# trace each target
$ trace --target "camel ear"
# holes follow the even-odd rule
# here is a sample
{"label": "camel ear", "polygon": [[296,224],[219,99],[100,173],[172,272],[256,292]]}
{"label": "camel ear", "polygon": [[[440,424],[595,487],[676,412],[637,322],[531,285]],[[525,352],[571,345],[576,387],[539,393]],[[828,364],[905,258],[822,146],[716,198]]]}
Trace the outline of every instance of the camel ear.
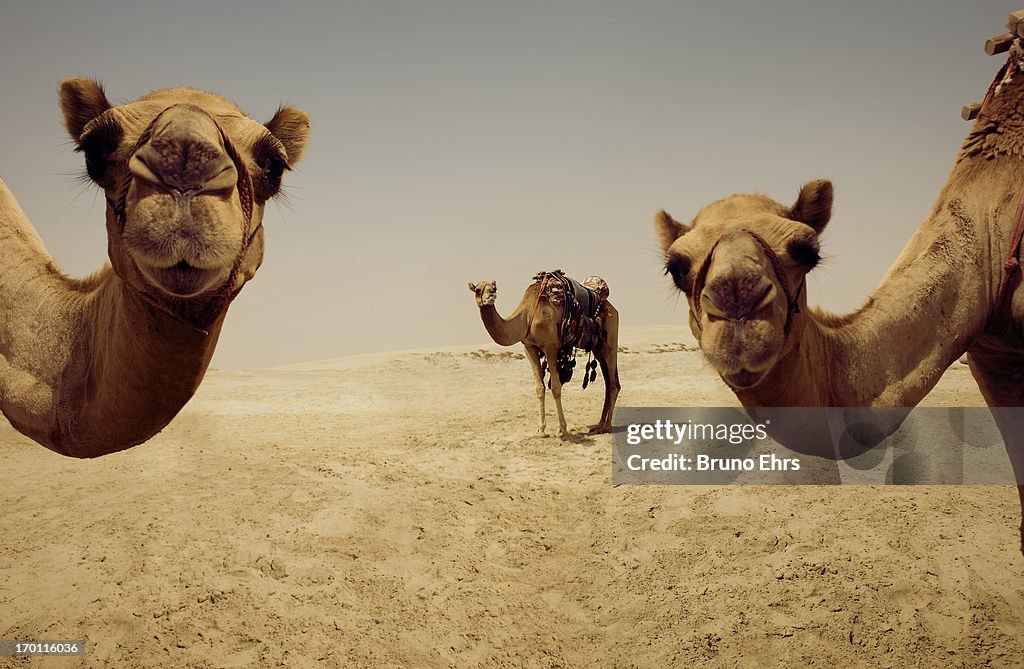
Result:
{"label": "camel ear", "polygon": [[66,128],[72,139],[77,143],[81,135],[83,128],[93,119],[112,107],[105,94],[101,85],[94,80],[85,78],[72,78],[61,81],[59,88],[59,98]]}
{"label": "camel ear", "polygon": [[475,294],[476,293],[476,289],[474,284],[471,282],[468,283],[469,289],[469,290]]}
{"label": "camel ear", "polygon": [[661,210],[655,215],[655,230],[659,243],[663,252],[667,252],[669,248],[675,240],[690,231],[689,227],[675,220],[665,211]]}
{"label": "camel ear", "polygon": [[285,148],[289,166],[293,166],[299,162],[303,156],[310,131],[311,123],[310,117],[302,110],[290,107],[280,107],[274,116],[265,126],[271,133],[281,141]]}
{"label": "camel ear", "polygon": [[821,179],[807,183],[801,190],[796,201],[789,211],[789,218],[803,223],[814,229],[818,234],[822,233],[831,216],[833,200],[833,186],[829,180]]}

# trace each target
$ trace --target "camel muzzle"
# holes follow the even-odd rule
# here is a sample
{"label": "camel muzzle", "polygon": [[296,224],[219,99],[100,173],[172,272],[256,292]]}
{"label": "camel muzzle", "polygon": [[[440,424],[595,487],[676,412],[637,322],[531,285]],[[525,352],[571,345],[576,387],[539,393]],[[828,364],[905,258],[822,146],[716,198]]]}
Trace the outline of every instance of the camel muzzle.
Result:
{"label": "camel muzzle", "polygon": [[[178,104],[167,108],[153,119],[138,139],[127,161],[127,175],[122,182],[116,199],[107,196],[107,203],[123,234],[126,220],[128,191],[134,179],[140,179],[169,193],[186,208],[193,195],[215,191],[237,191],[242,213],[241,229],[243,243],[235,258],[222,289],[198,317],[181,311],[178,305],[126,282],[126,286],[151,306],[205,336],[209,334],[209,329],[241,289],[236,280],[242,263],[259,227],[254,228],[255,192],[252,178],[237,148],[214,117],[201,108],[187,104]],[[202,292],[201,286],[208,277],[209,271],[184,263],[155,271],[163,274],[158,279],[176,296],[194,296]]]}
{"label": "camel muzzle", "polygon": [[[713,303],[716,296],[726,302],[734,301],[726,315],[731,318],[739,318],[731,315],[740,311],[749,311],[749,307],[740,304],[746,304],[747,300],[737,299],[735,286],[722,290],[716,277],[709,283],[708,278],[716,248],[724,242],[739,238],[744,239],[749,238],[760,252],[766,257],[784,294],[787,305],[787,313],[785,323],[783,327],[784,337],[788,338],[792,325],[794,315],[800,313],[799,300],[805,284],[805,278],[801,280],[796,291],[791,293],[780,257],[765,239],[751,230],[742,229],[727,232],[714,243],[705,257],[697,273],[693,286],[691,309],[698,332],[703,332],[702,317],[705,311],[702,301],[708,287],[715,293],[708,296]],[[761,288],[756,294],[760,294],[759,304],[774,296],[774,291]]]}

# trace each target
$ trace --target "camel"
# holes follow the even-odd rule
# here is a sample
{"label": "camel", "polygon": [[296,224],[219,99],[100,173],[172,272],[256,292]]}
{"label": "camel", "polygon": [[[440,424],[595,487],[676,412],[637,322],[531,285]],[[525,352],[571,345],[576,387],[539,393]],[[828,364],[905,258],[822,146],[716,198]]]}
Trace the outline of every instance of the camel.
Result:
{"label": "camel", "polygon": [[[546,437],[546,426],[544,369],[540,358],[545,359],[550,370],[550,389],[555,402],[561,438],[566,438],[569,434],[561,402],[562,374],[556,371],[559,353],[567,343],[559,332],[564,316],[565,302],[553,303],[544,292],[542,280],[536,280],[526,289],[518,306],[508,319],[501,318],[495,307],[497,292],[496,281],[486,281],[468,284],[475,297],[484,326],[493,340],[501,346],[510,346],[521,342],[533,370],[540,411],[538,435]],[[593,352],[601,370],[605,385],[604,402],[600,419],[588,432],[593,433],[611,433],[612,414],[620,388],[617,366],[617,350],[619,315],[611,303],[606,300],[597,321],[605,334],[601,337]]]}
{"label": "camel", "polygon": [[[1019,239],[1012,241],[1015,215],[1024,183],[1024,130],[1019,111],[1024,100],[1024,50],[1016,39],[1005,75],[985,102],[928,217],[862,307],[844,316],[807,308],[805,277],[819,261],[819,240],[831,216],[834,189],[827,179],[806,183],[790,207],[762,195],[737,194],[704,206],[690,224],[681,223],[662,210],[655,218],[655,230],[665,257],[665,271],[688,300],[690,326],[706,358],[745,407],[914,407],[933,388],[947,368],[967,351],[970,368],[995,418],[1011,460],[1024,510],[1024,420],[1020,411],[999,411],[1004,407],[1024,407],[1024,292],[1017,263]],[[1020,548],[1024,552],[1024,521]]]}
{"label": "camel", "polygon": [[235,104],[219,96],[190,88],[161,89],[126,105],[112,106],[98,82],[74,77],[59,84],[59,98],[67,131],[85,159],[87,176],[105,192],[109,265],[81,281],[62,275],[4,181],[0,178],[0,409],[18,431],[59,454],[83,458],[100,456],[141,444],[166,426],[196,391],[211,359],[229,303],[260,266],[264,254],[263,214],[266,201],[279,192],[282,175],[302,158],[309,132],[309,117],[299,109],[282,106],[265,126],[245,116]]}

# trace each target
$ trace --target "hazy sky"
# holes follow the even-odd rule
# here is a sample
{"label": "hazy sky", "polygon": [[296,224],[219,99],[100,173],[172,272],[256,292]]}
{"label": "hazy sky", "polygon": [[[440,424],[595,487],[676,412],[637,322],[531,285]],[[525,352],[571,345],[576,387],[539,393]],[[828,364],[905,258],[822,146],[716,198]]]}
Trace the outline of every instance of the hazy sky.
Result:
{"label": "hazy sky", "polygon": [[80,189],[74,177],[85,167],[63,132],[55,93],[60,78],[85,75],[100,78],[114,103],[129,101],[153,89],[186,85],[221,93],[264,122],[282,101],[306,109],[314,123],[306,158],[286,179],[287,201],[267,207],[265,265],[232,305],[213,364],[221,368],[260,367],[367,352],[487,341],[467,281],[497,279],[499,312],[511,312],[535,271],[560,267],[573,276],[602,275],[625,324],[685,323],[686,307],[664,276],[650,220],[660,207],[687,221],[704,204],[732,193],[757,191],[790,202],[803,182],[826,176],[836,183],[836,212],[823,240],[827,262],[810,276],[808,300],[837,312],[861,304],[931,208],[969,126],[958,117],[962,104],[980,99],[1002,59],[985,55],[982,48],[1022,0],[898,2],[426,2],[22,2],[4,8],[0,36],[3,90],[0,171],[62,268],[76,277],[97,270],[106,258],[102,197],[96,188]]}

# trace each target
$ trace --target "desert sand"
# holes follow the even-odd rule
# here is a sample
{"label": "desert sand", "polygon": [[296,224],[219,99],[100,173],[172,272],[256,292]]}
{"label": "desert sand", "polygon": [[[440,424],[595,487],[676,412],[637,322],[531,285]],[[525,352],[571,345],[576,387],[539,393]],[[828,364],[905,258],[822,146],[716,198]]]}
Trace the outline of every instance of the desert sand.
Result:
{"label": "desert sand", "polygon": [[[536,437],[536,403],[530,369],[519,348],[481,346],[351,357],[266,370],[210,371],[197,395],[168,428],[140,448],[86,462],[63,458],[0,425],[2,537],[0,544],[0,638],[87,639],[88,657],[6,660],[10,666],[168,667],[327,666],[410,667],[664,667],[668,666],[1011,667],[1024,665],[1024,560],[1019,553],[1017,492],[1009,487],[848,486],[612,487],[610,435],[584,435],[601,411],[602,383],[583,391],[576,378],[563,393],[573,439]],[[620,406],[736,405],[736,399],[706,365],[681,327],[623,327]],[[925,403],[939,406],[983,404],[966,367],[955,363]],[[558,425],[549,401],[549,432]]]}

